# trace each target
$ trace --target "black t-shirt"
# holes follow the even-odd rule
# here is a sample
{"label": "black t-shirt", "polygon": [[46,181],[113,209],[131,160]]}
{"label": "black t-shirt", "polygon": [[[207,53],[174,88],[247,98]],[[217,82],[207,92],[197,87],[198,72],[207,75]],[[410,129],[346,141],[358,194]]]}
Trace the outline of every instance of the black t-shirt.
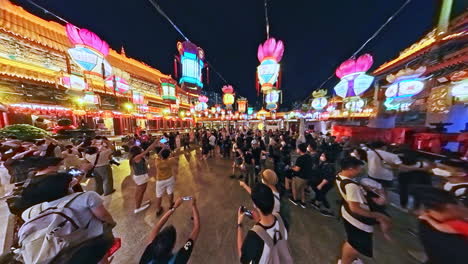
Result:
{"label": "black t-shirt", "polygon": [[261,148],[255,148],[252,150],[252,154],[255,161],[256,165],[260,164],[261,154],[262,151]]}
{"label": "black t-shirt", "polygon": [[301,171],[297,172],[297,176],[303,179],[309,179],[312,175],[312,157],[308,154],[304,154],[297,158],[295,165],[299,167]]}
{"label": "black t-shirt", "polygon": [[148,246],[142,256],[139,263],[142,264],[166,264],[173,259],[174,259],[174,264],[184,264],[188,262],[190,258],[194,246],[194,242],[192,239],[188,239],[187,241],[182,248],[181,247],[177,253],[172,255],[169,259],[161,260],[157,260],[152,257],[151,252],[151,246],[153,245],[148,245]]}
{"label": "black t-shirt", "polygon": [[254,159],[254,158],[251,152],[246,152],[245,156],[244,154],[245,163],[249,165],[253,165],[252,163],[252,159]]}
{"label": "black t-shirt", "polygon": [[468,239],[460,235],[444,233],[436,230],[425,221],[419,221],[419,236],[429,260],[427,264],[444,264],[448,263],[453,264],[465,264],[468,260]]}

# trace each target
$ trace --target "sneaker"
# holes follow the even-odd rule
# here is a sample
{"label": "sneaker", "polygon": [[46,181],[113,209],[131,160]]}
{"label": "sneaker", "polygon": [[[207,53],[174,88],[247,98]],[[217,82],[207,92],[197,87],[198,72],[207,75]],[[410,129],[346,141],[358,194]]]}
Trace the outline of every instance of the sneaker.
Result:
{"label": "sneaker", "polygon": [[320,211],[320,205],[318,204],[314,201],[313,201],[311,202],[310,203],[311,207],[316,210],[319,211]]}
{"label": "sneaker", "polygon": [[301,208],[305,209],[306,208],[306,204],[304,202],[300,201],[298,203]]}
{"label": "sneaker", "polygon": [[137,214],[149,208],[150,204],[148,203],[146,204],[145,204],[138,208],[134,210],[134,214]]}
{"label": "sneaker", "polygon": [[293,198],[289,198],[289,201],[295,205],[297,206],[298,205],[298,201],[294,200]]}
{"label": "sneaker", "polygon": [[321,210],[318,212],[324,216],[330,217],[334,217],[334,215],[331,211],[325,210]]}

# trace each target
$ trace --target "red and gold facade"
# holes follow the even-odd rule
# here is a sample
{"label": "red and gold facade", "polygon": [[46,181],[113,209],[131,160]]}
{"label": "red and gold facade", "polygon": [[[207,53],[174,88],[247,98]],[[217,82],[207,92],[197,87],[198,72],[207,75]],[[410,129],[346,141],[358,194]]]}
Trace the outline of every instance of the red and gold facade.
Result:
{"label": "red and gold facade", "polygon": [[[134,132],[138,127],[149,130],[179,129],[192,127],[194,122],[191,116],[170,112],[171,106],[177,102],[178,110],[190,113],[190,104],[199,96],[182,90],[171,77],[144,63],[126,56],[123,49],[119,52],[109,48],[105,58],[107,67],[112,74],[107,75],[103,67],[103,73],[84,70],[71,56],[70,50],[77,47],[72,42],[65,26],[52,21],[47,21],[30,13],[6,0],[0,0],[0,98],[3,106],[0,110],[0,127],[16,123],[33,123],[34,117],[46,117],[52,121],[62,118],[71,118],[76,125],[83,121],[91,128],[99,128],[104,123],[110,133],[116,135]],[[164,94],[163,83],[174,85],[174,89],[169,96]],[[166,108],[171,114],[165,115]]]}

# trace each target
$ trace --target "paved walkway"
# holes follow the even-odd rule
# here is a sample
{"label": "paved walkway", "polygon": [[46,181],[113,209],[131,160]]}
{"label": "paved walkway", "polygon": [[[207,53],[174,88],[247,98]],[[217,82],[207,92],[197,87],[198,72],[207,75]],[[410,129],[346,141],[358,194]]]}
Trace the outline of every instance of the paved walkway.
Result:
{"label": "paved walkway", "polygon": [[[223,159],[217,158],[206,161],[200,161],[194,151],[179,155],[179,173],[176,186],[176,196],[196,195],[201,218],[201,232],[192,255],[191,263],[238,263],[238,258],[236,252],[236,220],[237,208],[241,205],[251,206],[250,200],[246,192],[239,186],[238,182],[228,178],[231,162]],[[124,264],[137,263],[144,249],[147,236],[150,231],[157,221],[154,205],[146,211],[137,215],[133,215],[133,195],[135,186],[129,175],[128,162],[123,161],[121,167],[114,167],[115,184],[117,191],[111,196],[105,198],[105,203],[119,224],[115,230],[116,235],[122,238],[122,247],[117,253],[113,263]],[[302,264],[321,264],[336,263],[344,237],[342,223],[335,219],[322,216],[314,210],[291,207],[291,219],[290,244],[295,263]],[[420,249],[416,238],[407,232],[407,226],[414,226],[413,219],[394,209],[389,209],[395,221],[394,242],[385,241],[381,234],[377,233],[375,237],[375,259],[366,259],[364,263],[395,264],[417,264],[407,253],[407,249]],[[189,205],[182,205],[171,218],[168,223],[176,226],[178,233],[177,247],[181,247],[191,230],[192,223],[190,218],[191,214]],[[146,197],[154,200],[155,194],[155,185],[154,181],[149,184]],[[328,195],[331,201],[338,199],[334,191]],[[167,208],[167,201],[162,204]],[[253,223],[247,223],[248,227]]]}

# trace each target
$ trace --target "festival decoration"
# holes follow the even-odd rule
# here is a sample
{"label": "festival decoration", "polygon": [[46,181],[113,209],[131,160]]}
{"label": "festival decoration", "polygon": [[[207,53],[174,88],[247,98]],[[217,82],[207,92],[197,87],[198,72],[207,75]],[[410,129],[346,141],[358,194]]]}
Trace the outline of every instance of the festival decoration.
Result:
{"label": "festival decoration", "polygon": [[426,67],[422,66],[414,70],[409,68],[403,69],[398,72],[394,74],[387,75],[386,79],[391,85],[386,89],[385,94],[387,98],[384,103],[388,111],[389,110],[408,111],[410,106],[413,102],[412,96],[413,96],[421,92],[424,88],[424,84],[423,80],[426,78],[421,77],[424,73],[426,71]]}
{"label": "festival decoration", "polygon": [[115,92],[119,94],[126,94],[130,89],[130,87],[127,81],[124,79],[120,77],[114,75],[110,75],[112,76],[107,77],[105,81],[106,87],[113,89],[114,89]]}
{"label": "festival decoration", "polygon": [[86,29],[81,29],[69,23],[66,26],[66,31],[68,38],[74,47],[68,50],[68,53],[73,61],[84,70],[90,72],[94,72],[107,78],[112,73],[112,66],[104,59],[109,54],[109,46],[106,42],[102,40],[94,33]]}
{"label": "festival decoration", "polygon": [[86,89],[87,87],[87,85],[84,79],[84,78],[72,74],[70,75],[61,77],[61,84],[67,88],[71,90],[78,91],[82,91]]}
{"label": "festival decoration", "polygon": [[224,86],[223,86],[222,90],[224,94],[223,97],[223,102],[226,106],[227,109],[232,109],[232,105],[234,104],[235,99],[234,90],[232,86],[230,85],[226,85]]}
{"label": "festival decoration", "polygon": [[208,107],[207,103],[208,101],[208,97],[207,97],[203,95],[202,95],[200,96],[199,97],[199,101],[197,105],[196,104],[195,109],[198,113],[199,112],[205,111]]}
{"label": "festival decoration", "polygon": [[447,86],[439,86],[441,87],[436,87],[431,89],[431,92],[428,99],[428,109],[430,112],[439,113],[447,113],[450,106],[449,93],[449,87]]}
{"label": "festival decoration", "polygon": [[162,99],[166,102],[169,103],[175,103],[177,99],[176,92],[176,82],[172,79],[161,78],[162,95]]}
{"label": "festival decoration", "polygon": [[[258,48],[257,57],[261,64],[257,68],[257,74],[258,82],[261,86],[261,91],[265,93],[272,89],[275,85],[277,83],[280,72],[280,62],[283,56],[284,52],[284,43],[280,40],[276,41],[276,38],[268,38],[263,45],[261,43]],[[275,87],[279,87],[278,83]]]}
{"label": "festival decoration", "polygon": [[252,115],[254,112],[254,108],[252,107],[248,107],[247,113],[248,115]]}
{"label": "festival decoration", "polygon": [[242,97],[238,99],[237,98],[238,111],[241,113],[245,113],[247,109],[247,99]]}
{"label": "festival decoration", "polygon": [[[175,74],[176,78],[178,74],[177,68],[178,70],[177,62],[179,62],[181,66],[181,77],[179,81],[181,85],[182,89],[191,92],[199,93],[203,85],[202,71],[205,66],[204,62],[205,58],[205,54],[203,49],[188,41],[178,42],[177,47],[180,56],[176,56],[174,67]],[[207,76],[208,74],[208,67],[207,69]]]}
{"label": "festival decoration", "polygon": [[280,93],[280,91],[275,89],[271,89],[267,91],[265,97],[266,109],[272,111],[277,109],[278,108],[278,104]]}
{"label": "festival decoration", "polygon": [[361,109],[365,106],[366,102],[361,98],[357,96],[353,96],[355,97],[349,97],[344,99],[344,106],[346,110],[353,112],[358,112],[363,110]]}
{"label": "festival decoration", "polygon": [[87,91],[89,92],[85,92],[85,94],[83,98],[83,102],[87,104],[96,104],[94,105],[100,104],[100,97],[97,95],[93,93],[95,92]]}
{"label": "festival decoration", "polygon": [[180,103],[178,99],[177,99],[175,104],[171,104],[170,106],[170,110],[172,114],[178,114],[180,106]]}
{"label": "festival decoration", "polygon": [[133,91],[132,98],[133,105],[134,104],[144,104],[144,94],[136,91]]}
{"label": "festival decoration", "polygon": [[325,108],[327,106],[328,102],[327,98],[325,97],[327,94],[327,90],[323,89],[315,91],[312,94],[314,98],[312,101],[311,106],[316,110],[321,110]]}
{"label": "festival decoration", "polygon": [[20,140],[32,140],[41,139],[45,137],[50,136],[49,132],[46,131],[42,129],[31,125],[25,124],[13,124],[15,125],[10,125],[0,129],[0,137],[14,137]]}
{"label": "festival decoration", "polygon": [[365,92],[369,88],[373,81],[375,77],[365,74],[366,71],[369,70],[373,63],[373,57],[369,54],[365,54],[356,59],[351,59],[347,60],[340,65],[335,72],[337,77],[342,80],[334,87],[334,89],[337,95],[343,98],[349,97],[358,96]]}
{"label": "festival decoration", "polygon": [[451,80],[453,85],[451,91],[451,95],[456,98],[455,99],[456,101],[463,102],[468,102],[468,71],[461,71],[457,72],[451,76]]}

